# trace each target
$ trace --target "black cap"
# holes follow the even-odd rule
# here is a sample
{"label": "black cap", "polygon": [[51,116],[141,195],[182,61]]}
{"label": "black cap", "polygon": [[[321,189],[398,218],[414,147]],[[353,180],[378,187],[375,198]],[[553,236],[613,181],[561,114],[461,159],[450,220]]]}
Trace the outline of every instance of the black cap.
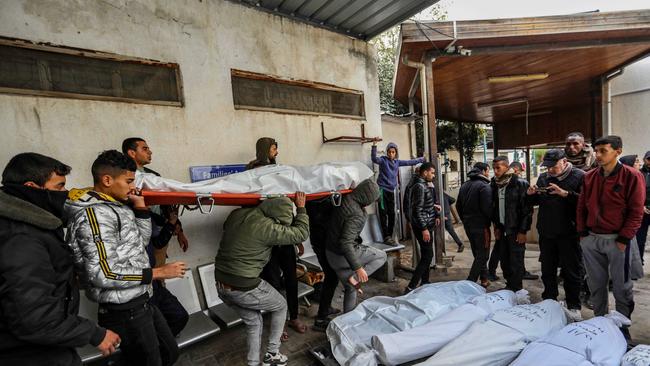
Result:
{"label": "black cap", "polygon": [[560,149],[552,149],[550,150],[549,150],[544,154],[542,166],[547,167],[552,167],[556,165],[558,161],[566,157],[564,150]]}
{"label": "black cap", "polygon": [[650,158],[650,151],[647,151],[644,156],[644,159],[646,159]]}

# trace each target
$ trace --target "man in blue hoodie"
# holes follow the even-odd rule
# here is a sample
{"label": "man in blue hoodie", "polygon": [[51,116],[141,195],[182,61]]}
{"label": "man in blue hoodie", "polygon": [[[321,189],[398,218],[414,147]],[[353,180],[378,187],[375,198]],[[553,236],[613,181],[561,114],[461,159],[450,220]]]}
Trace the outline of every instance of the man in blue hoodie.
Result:
{"label": "man in blue hoodie", "polygon": [[396,144],[391,142],[386,146],[386,156],[377,157],[377,145],[374,141],[371,151],[371,158],[373,162],[379,166],[379,174],[377,179],[377,183],[380,188],[379,214],[384,242],[388,244],[394,244],[393,234],[395,219],[395,192],[398,182],[399,166],[412,166],[424,162],[424,157],[410,160],[398,160],[398,148]]}

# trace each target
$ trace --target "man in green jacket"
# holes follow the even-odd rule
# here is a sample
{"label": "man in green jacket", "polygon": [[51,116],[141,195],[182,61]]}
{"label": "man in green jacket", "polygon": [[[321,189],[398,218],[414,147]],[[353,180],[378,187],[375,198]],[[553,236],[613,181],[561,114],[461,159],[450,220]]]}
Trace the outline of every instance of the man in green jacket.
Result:
{"label": "man in green jacket", "polygon": [[263,366],[283,366],[287,364],[287,357],[279,352],[280,340],[286,318],[287,304],[283,296],[270,285],[259,277],[263,268],[270,258],[272,247],[278,245],[292,245],[306,240],[309,236],[309,220],[305,210],[306,195],[301,192],[296,192],[295,202],[297,209],[297,216],[293,217],[293,206],[290,199],[285,197],[266,200],[257,207],[237,209],[231,213],[224,224],[223,236],[215,261],[215,277],[219,297],[227,304],[233,307],[244,321],[247,329],[248,353],[248,366],[259,366],[261,344],[263,328],[262,311],[271,312],[271,324],[267,350],[263,362]]}

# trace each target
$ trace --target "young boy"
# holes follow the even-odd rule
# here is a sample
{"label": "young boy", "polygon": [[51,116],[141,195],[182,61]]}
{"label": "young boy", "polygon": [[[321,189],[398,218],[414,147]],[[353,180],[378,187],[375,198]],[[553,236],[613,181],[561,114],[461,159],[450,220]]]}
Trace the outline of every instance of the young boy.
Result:
{"label": "young boy", "polygon": [[371,158],[373,162],[379,166],[379,174],[377,179],[377,183],[380,188],[379,214],[384,242],[388,244],[394,244],[393,234],[395,219],[395,190],[398,184],[399,166],[412,166],[425,161],[423,157],[411,160],[398,160],[398,148],[396,144],[391,142],[387,145],[386,152],[387,156],[377,157],[377,145],[374,141],[371,151]]}
{"label": "young boy", "polygon": [[163,316],[156,306],[149,304],[152,291],[151,280],[181,278],[185,272],[185,263],[173,262],[157,268],[151,268],[146,250],[151,233],[150,213],[142,197],[135,194],[134,184],[136,165],[132,160],[116,150],[110,150],[100,154],[92,165],[94,188],[71,191],[65,208],[68,221],[66,242],[73,248],[76,267],[88,298],[99,303],[98,321],[101,326],[112,329],[120,335],[123,356],[129,365],[172,365],[179,356],[177,344]]}

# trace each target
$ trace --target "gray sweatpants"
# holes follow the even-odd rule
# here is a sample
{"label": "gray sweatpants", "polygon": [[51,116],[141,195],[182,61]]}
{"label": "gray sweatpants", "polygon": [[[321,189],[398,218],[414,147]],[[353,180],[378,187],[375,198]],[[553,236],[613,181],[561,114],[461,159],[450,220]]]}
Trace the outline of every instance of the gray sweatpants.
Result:
{"label": "gray sweatpants", "polygon": [[621,251],[616,244],[616,234],[599,234],[591,233],[580,241],[582,249],[588,284],[591,294],[591,301],[594,306],[594,316],[605,316],[608,312],[608,283],[610,275],[613,285],[613,292],[615,300],[615,306],[617,311],[629,318],[634,308],[633,293],[633,285],[631,277],[631,257],[630,253],[633,243],[627,244],[626,251]]}
{"label": "gray sweatpants", "polygon": [[217,282],[217,289],[220,297],[226,304],[230,306],[239,314],[246,326],[248,348],[247,361],[249,366],[260,366],[260,353],[262,340],[263,326],[262,309],[271,313],[271,321],[270,332],[268,342],[267,352],[275,353],[279,351],[280,343],[286,317],[287,305],[285,298],[266,281],[261,280],[260,284],[255,288],[249,291],[241,291],[225,289]]}
{"label": "gray sweatpants", "polygon": [[[345,257],[328,250],[327,249],[326,256],[331,267],[337,274],[337,276],[344,287],[344,312],[347,313],[355,308],[357,299],[357,291],[347,280],[356,273],[350,267]],[[384,265],[388,257],[385,252],[376,248],[361,244],[355,247],[355,254],[364,269],[369,276]]]}

